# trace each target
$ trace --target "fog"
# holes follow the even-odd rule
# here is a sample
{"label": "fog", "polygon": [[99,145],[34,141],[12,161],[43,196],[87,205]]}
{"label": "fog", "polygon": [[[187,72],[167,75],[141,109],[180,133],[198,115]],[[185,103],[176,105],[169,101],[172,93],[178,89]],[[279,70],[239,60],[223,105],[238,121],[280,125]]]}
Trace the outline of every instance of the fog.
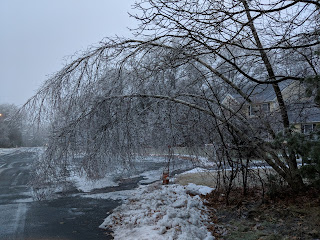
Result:
{"label": "fog", "polygon": [[135,21],[129,18],[127,12],[131,11],[131,6],[135,0],[93,0],[89,1],[85,0],[67,0],[69,1],[57,0],[52,1],[46,0],[9,0],[11,1],[1,0],[0,5],[0,83],[1,87],[0,98],[0,104],[7,103],[12,103],[19,106],[26,102],[36,91],[47,77],[57,71],[63,66],[65,58],[75,53],[76,51],[85,50],[88,46],[96,44],[105,37],[117,35],[122,36],[129,36],[130,32],[127,27],[134,27]]}

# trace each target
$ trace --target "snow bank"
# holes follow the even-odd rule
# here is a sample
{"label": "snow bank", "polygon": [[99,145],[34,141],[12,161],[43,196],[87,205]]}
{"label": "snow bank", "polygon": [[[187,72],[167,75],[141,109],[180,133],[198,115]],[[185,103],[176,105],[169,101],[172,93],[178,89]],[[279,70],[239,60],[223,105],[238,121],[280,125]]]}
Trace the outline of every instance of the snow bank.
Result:
{"label": "snow bank", "polygon": [[186,191],[188,194],[197,195],[205,195],[211,193],[214,189],[210,187],[207,186],[197,185],[193,183],[189,183],[186,187]]}
{"label": "snow bank", "polygon": [[[205,207],[201,199],[198,195],[194,196],[187,195],[188,187],[177,185],[160,185],[158,181],[157,183],[145,186],[140,186],[124,204],[116,208],[113,213],[106,218],[99,228],[111,228],[114,232],[114,238],[119,240],[123,239],[127,240],[132,239],[151,239],[155,240],[160,239],[173,239],[194,240],[199,239],[210,240],[215,239],[207,229],[209,222]],[[204,186],[198,186],[198,192],[204,191]],[[197,187],[194,183],[191,188],[195,191]]]}

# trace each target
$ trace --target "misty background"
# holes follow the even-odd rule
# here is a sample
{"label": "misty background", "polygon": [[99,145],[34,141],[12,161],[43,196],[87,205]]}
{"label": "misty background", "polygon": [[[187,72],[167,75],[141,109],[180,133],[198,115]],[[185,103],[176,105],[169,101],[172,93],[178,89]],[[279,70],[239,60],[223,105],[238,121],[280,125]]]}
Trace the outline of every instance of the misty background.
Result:
{"label": "misty background", "polygon": [[60,0],[31,0],[27,1],[21,0],[0,0],[0,84],[1,88],[0,97],[0,104],[8,103],[20,106],[24,104],[37,90],[48,76],[55,73],[63,67],[65,59],[79,51],[87,49],[89,46],[97,44],[105,37],[116,36],[130,36],[131,32],[127,29],[134,27],[135,21],[129,17],[128,12],[132,11],[132,5],[135,0],[93,0],[89,1],[85,0],[70,0],[66,1]]}

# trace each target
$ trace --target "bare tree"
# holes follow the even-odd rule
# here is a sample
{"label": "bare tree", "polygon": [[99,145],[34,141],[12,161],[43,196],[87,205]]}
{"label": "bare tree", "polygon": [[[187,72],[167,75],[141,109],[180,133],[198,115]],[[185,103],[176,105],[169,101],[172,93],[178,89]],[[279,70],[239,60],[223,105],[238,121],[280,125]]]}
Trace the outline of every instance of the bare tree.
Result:
{"label": "bare tree", "polygon": [[[73,59],[60,71],[47,80],[39,91],[25,106],[37,109],[36,119],[43,114],[53,120],[52,135],[47,152],[50,160],[61,159],[61,155],[84,152],[86,156],[82,166],[94,175],[99,175],[106,163],[106,159],[119,161],[129,158],[146,144],[165,145],[169,142],[188,144],[220,142],[225,142],[223,146],[227,152],[231,149],[250,149],[254,155],[266,161],[294,189],[300,190],[304,185],[298,170],[295,155],[287,152],[285,144],[275,145],[272,140],[267,142],[260,130],[262,125],[273,139],[279,130],[290,136],[291,132],[287,106],[279,85],[286,81],[296,81],[319,74],[319,57],[313,54],[314,49],[319,46],[319,1],[284,1],[276,0],[272,1],[240,0],[236,1],[186,0],[140,0],[134,5],[141,13],[131,16],[139,21],[140,25],[136,32],[136,39],[106,38],[98,47],[93,47]],[[271,86],[276,97],[280,118],[276,127],[271,125],[264,117],[258,123],[250,121],[242,110],[244,104],[253,102],[252,92],[244,91],[248,85],[261,86]],[[246,101],[240,106],[234,109],[222,103],[223,93],[232,91],[236,93]],[[218,134],[217,129],[224,134]]]}
{"label": "bare tree", "polygon": [[13,118],[14,114],[18,111],[18,107],[12,104],[1,104],[0,107],[0,147],[6,147],[4,148],[22,146],[22,119],[20,118]]}

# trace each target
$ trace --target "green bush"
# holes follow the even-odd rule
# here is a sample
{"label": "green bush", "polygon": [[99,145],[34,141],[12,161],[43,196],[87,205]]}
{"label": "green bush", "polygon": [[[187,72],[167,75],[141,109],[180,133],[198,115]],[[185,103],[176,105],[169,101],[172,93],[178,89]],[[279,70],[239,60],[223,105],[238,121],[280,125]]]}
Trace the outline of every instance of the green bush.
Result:
{"label": "green bush", "polygon": [[297,132],[293,128],[289,137],[281,133],[277,136],[276,145],[281,143],[286,142],[287,149],[289,154],[293,154],[296,156],[301,157],[302,161],[302,165],[300,169],[300,174],[312,184],[317,184],[317,182],[320,182],[320,133],[319,129],[311,134],[307,135]]}
{"label": "green bush", "polygon": [[267,176],[267,180],[266,185],[267,189],[266,194],[272,199],[273,199],[279,196],[279,194],[283,192],[283,191],[286,187],[286,185],[284,181],[279,175],[275,174],[268,174]]}

